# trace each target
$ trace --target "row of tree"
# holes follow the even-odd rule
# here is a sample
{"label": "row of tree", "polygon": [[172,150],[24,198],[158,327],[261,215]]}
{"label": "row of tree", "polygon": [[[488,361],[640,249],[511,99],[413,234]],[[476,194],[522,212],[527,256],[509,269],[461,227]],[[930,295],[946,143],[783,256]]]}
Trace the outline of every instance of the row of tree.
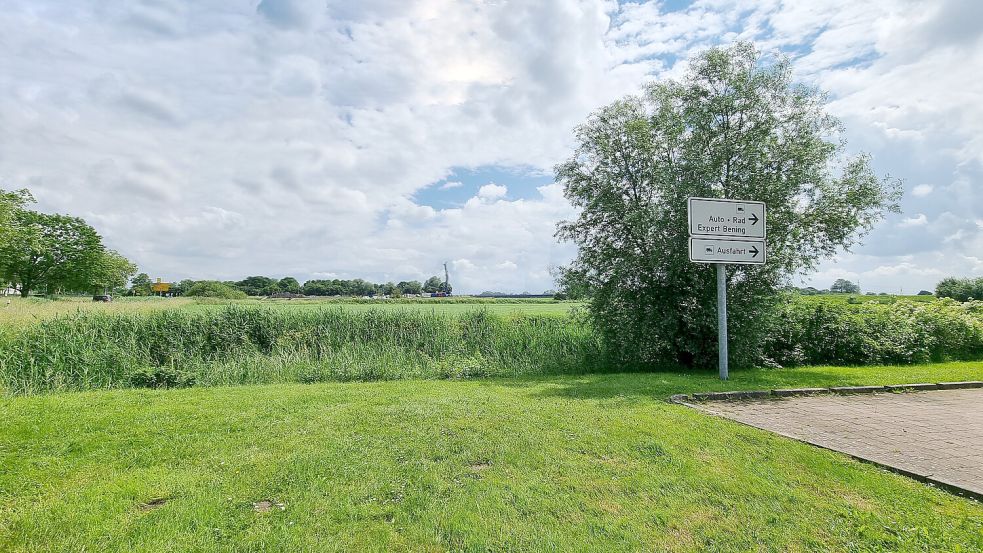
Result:
{"label": "row of tree", "polygon": [[99,234],[81,218],[66,215],[41,213],[28,208],[36,201],[27,189],[9,192],[0,189],[0,282],[13,287],[24,297],[36,291],[48,294],[79,292],[100,293],[124,286],[136,271],[136,266],[118,253],[105,247]]}
{"label": "row of tree", "polygon": [[[369,282],[362,279],[344,280],[340,279],[322,280],[308,280],[302,286],[297,279],[289,276],[279,279],[263,276],[251,276],[242,280],[217,283],[248,296],[269,296],[282,293],[297,294],[312,296],[390,296],[415,295],[426,293],[451,292],[452,288],[436,276],[432,276],[424,282],[414,281],[389,282],[381,284]],[[191,293],[196,285],[207,282],[209,286],[198,286],[198,290],[216,293],[215,281],[196,281],[187,279],[172,284],[170,292],[175,295],[196,295]],[[152,294],[152,280],[147,274],[142,273],[133,278],[130,294],[140,296]]]}
{"label": "row of tree", "polygon": [[857,294],[861,293],[861,289],[859,285],[845,279],[837,279],[828,290],[818,289],[814,287],[794,288],[791,289],[802,295],[819,295],[831,293],[834,294]]}

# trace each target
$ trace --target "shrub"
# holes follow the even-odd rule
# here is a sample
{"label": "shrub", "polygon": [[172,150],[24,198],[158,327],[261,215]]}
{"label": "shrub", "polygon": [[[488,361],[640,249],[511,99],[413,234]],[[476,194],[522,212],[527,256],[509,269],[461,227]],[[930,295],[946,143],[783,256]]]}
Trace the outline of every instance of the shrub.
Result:
{"label": "shrub", "polygon": [[859,304],[825,302],[787,301],[782,304],[776,317],[771,321],[771,330],[764,345],[765,363],[786,366],[816,364],[864,365],[869,364],[905,364],[933,361],[978,359],[983,357],[983,302],[958,303],[952,300],[933,302],[900,301],[890,304],[882,304],[872,301]]}
{"label": "shrub", "polygon": [[983,300],[983,277],[975,278],[957,278],[952,277],[941,280],[937,285],[936,290],[936,296],[942,298],[944,297],[953,299],[957,301],[965,302],[972,299]]}
{"label": "shrub", "polygon": [[185,294],[186,296],[231,299],[243,299],[248,297],[244,292],[228,285],[217,281],[198,281]]}
{"label": "shrub", "polygon": [[143,367],[138,369],[131,373],[129,381],[132,386],[136,387],[159,388],[184,387],[193,385],[195,381],[194,375],[187,372],[176,369],[170,366],[158,366],[156,367]]}

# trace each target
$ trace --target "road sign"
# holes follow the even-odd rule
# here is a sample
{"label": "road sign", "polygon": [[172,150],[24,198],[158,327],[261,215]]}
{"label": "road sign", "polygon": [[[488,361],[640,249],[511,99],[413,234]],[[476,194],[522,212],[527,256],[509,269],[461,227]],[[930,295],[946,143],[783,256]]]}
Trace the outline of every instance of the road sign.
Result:
{"label": "road sign", "polygon": [[163,282],[161,278],[157,278],[157,282],[152,284],[151,287],[152,291],[156,293],[165,293],[170,291],[171,284]]}
{"label": "road sign", "polygon": [[688,213],[690,234],[689,247],[689,258],[691,262],[715,264],[717,285],[718,335],[718,362],[720,379],[728,379],[728,353],[726,264],[764,264],[766,260],[766,205],[762,202],[738,200],[689,197],[688,202]]}
{"label": "road sign", "polygon": [[690,237],[689,261],[701,263],[746,264],[764,264],[766,259],[766,248],[764,240],[748,240],[711,237]]}
{"label": "road sign", "polygon": [[708,236],[764,239],[766,235],[766,208],[763,202],[724,199],[702,198],[690,197],[688,203],[690,236]]}

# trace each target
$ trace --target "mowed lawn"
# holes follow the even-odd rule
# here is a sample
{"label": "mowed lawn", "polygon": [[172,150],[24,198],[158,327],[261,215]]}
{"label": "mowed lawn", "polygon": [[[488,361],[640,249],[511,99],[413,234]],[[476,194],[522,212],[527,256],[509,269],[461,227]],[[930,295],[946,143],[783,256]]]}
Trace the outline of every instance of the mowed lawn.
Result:
{"label": "mowed lawn", "polygon": [[982,379],[981,364],[957,363],[909,367],[831,368],[739,372],[726,384],[710,375],[643,374],[462,381],[410,381],[92,392],[2,399],[0,411],[0,551],[477,551],[500,550],[606,551],[628,550],[921,551],[978,551],[983,549],[983,506],[840,455],[667,403],[669,394],[711,389]]}

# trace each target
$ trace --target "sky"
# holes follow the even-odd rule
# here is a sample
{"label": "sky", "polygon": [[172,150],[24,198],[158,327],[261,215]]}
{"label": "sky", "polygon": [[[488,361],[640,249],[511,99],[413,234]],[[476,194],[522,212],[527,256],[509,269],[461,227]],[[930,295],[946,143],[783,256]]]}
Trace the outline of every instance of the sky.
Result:
{"label": "sky", "polygon": [[42,210],[83,216],[114,247],[154,277],[235,280],[254,274],[299,278],[361,278],[379,282],[427,278],[448,262],[455,291],[541,292],[554,287],[549,268],[570,262],[576,249],[553,238],[557,221],[575,216],[551,170],[573,152],[572,130],[593,111],[652,82],[684,75],[687,57],[711,46],[752,39],[761,49],[789,54],[799,79],[829,91],[828,111],[843,121],[849,152],[869,152],[878,173],[904,179],[903,213],[889,216],[853,251],[840,253],[794,283],[826,288],[838,277],[858,281],[865,290],[910,293],[930,289],[944,276],[983,275],[983,3],[976,0],[787,1],[767,0],[625,3],[600,0],[359,0],[155,0],[151,1],[7,0],[0,10],[0,189],[30,188]]}

